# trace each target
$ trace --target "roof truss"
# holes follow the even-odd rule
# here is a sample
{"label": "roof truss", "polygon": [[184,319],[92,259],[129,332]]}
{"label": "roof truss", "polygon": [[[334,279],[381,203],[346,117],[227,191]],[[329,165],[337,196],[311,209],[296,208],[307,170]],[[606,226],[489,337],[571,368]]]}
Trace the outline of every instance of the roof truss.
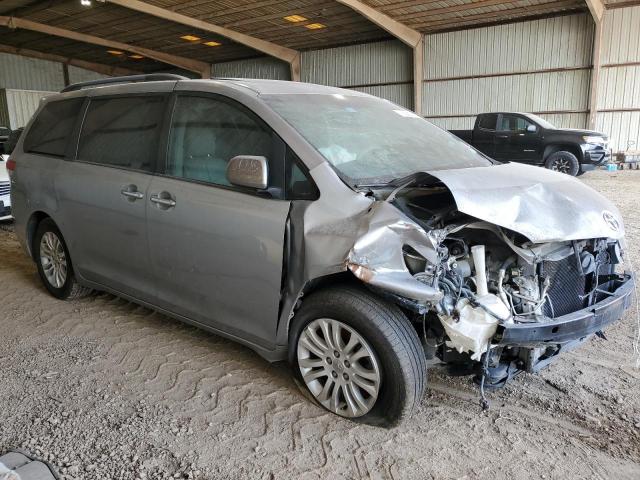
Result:
{"label": "roof truss", "polygon": [[594,19],[594,21],[598,22],[602,20],[604,14],[605,6],[603,0],[586,0],[586,3]]}
{"label": "roof truss", "polygon": [[289,63],[291,70],[292,79],[299,80],[300,74],[300,52],[296,50],[251,36],[240,32],[205,21],[185,15],[138,0],[105,0],[109,3],[167,20],[219,35],[278,59]]}
{"label": "roof truss", "polygon": [[0,44],[0,52],[32,58],[55,62],[63,64],[75,66],[83,69],[93,71],[100,74],[110,76],[116,76],[140,74],[140,71],[97,63],[58,55],[39,52],[34,50],[26,49]]}
{"label": "roof truss", "polygon": [[208,63],[144,48],[91,35],[60,28],[20,18],[12,17],[0,16],[0,26],[5,26],[11,28],[23,29],[64,38],[77,41],[101,46],[112,49],[138,54],[157,61],[197,73],[204,78],[209,78],[211,73],[211,67]]}

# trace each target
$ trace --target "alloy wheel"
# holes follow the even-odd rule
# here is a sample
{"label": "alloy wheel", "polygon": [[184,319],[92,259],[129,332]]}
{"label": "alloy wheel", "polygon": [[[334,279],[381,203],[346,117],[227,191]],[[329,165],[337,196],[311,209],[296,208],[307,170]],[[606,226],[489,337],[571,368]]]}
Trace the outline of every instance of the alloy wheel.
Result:
{"label": "alloy wheel", "polygon": [[348,325],[333,319],[321,318],[310,322],[300,334],[297,347],[297,359],[302,377],[308,389],[325,408],[344,417],[359,417],[368,413],[373,407],[378,397],[382,378],[378,360],[373,349],[361,335]]}
{"label": "alloy wheel", "polygon": [[40,243],[40,260],[44,274],[48,282],[55,288],[62,288],[66,282],[68,269],[67,260],[62,242],[55,233],[48,231],[42,237]]}
{"label": "alloy wheel", "polygon": [[552,166],[552,170],[567,174],[570,173],[571,169],[571,164],[568,159],[563,158],[559,158],[554,161],[554,162]]}

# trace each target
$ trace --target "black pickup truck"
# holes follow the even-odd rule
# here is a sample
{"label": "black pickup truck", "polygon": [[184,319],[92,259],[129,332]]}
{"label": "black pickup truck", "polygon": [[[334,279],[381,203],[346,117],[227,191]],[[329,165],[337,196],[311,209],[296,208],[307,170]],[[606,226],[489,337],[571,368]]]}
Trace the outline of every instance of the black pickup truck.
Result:
{"label": "black pickup truck", "polygon": [[5,144],[7,141],[11,133],[11,129],[7,127],[0,126],[0,155],[5,153]]}
{"label": "black pickup truck", "polygon": [[608,162],[611,155],[606,134],[593,131],[558,128],[535,114],[507,112],[481,114],[477,116],[473,130],[451,130],[451,132],[490,157],[500,161],[511,161],[545,166],[547,168],[576,176]]}

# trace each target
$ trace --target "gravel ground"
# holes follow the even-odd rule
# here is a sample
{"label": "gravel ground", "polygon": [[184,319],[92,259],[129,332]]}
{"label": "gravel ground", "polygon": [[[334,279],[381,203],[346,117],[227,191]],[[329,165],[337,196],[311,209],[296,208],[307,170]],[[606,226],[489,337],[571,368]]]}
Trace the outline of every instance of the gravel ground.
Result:
{"label": "gravel ground", "polygon": [[[355,424],[327,413],[306,400],[291,379],[286,366],[269,364],[247,349],[108,294],[100,294],[75,302],[57,302],[41,286],[34,266],[20,250],[10,225],[0,226],[0,283],[2,290],[0,325],[0,452],[19,446],[56,464],[65,479],[144,479],[191,478],[195,479],[288,478],[310,479],[339,478],[468,479],[591,478],[640,479],[640,370],[634,367],[632,344],[636,330],[634,313],[607,331],[607,341],[595,338],[579,349],[566,355],[540,375],[521,375],[501,391],[490,393],[491,409],[483,413],[479,407],[478,395],[469,378],[449,378],[435,371],[430,374],[428,394],[414,420],[389,431]],[[584,176],[584,181],[615,201],[624,213],[630,256],[640,265],[640,213],[636,204],[640,194],[640,172],[624,171],[616,173],[596,172]]]}

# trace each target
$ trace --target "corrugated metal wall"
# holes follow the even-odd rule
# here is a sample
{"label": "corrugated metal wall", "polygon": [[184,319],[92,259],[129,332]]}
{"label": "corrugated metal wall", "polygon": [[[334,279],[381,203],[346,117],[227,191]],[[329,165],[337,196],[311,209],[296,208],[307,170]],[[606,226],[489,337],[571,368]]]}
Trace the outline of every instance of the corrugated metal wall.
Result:
{"label": "corrugated metal wall", "polygon": [[[413,100],[413,87],[412,50],[398,41],[391,40],[364,44],[302,52],[301,61],[301,81],[353,89],[381,97],[408,108],[412,108]],[[212,70],[213,77],[256,78],[290,80],[289,64],[269,57],[261,57],[252,59],[214,64]]]}
{"label": "corrugated metal wall", "polygon": [[290,69],[287,63],[271,57],[261,57],[258,58],[220,63],[212,65],[212,76],[220,78],[248,78],[267,79],[290,80]]}
{"label": "corrugated metal wall", "polygon": [[470,128],[473,117],[478,113],[501,110],[536,112],[542,114],[562,127],[584,128],[587,120],[591,57],[593,38],[593,23],[588,14],[582,14],[430,35],[425,36],[425,83],[423,93],[423,112],[426,117],[444,128]]}
{"label": "corrugated metal wall", "polygon": [[62,65],[58,63],[12,55],[10,54],[0,53],[0,88],[21,89],[49,91],[58,90],[62,89],[64,85]]}
{"label": "corrugated metal wall", "polygon": [[[0,121],[10,124],[10,128],[17,128],[25,125],[37,108],[40,98],[47,94],[61,90],[64,86],[63,65],[59,63],[0,53],[0,107]],[[69,79],[71,83],[97,79],[106,77],[97,73],[72,66],[69,66]]]}
{"label": "corrugated metal wall", "polygon": [[96,72],[90,71],[80,68],[73,66],[68,66],[69,76],[69,80],[71,84],[81,82],[96,80],[106,78],[109,76],[103,75]]}
{"label": "corrugated metal wall", "polygon": [[602,67],[598,84],[598,103],[597,128],[609,134],[613,151],[640,150],[640,6],[607,10],[604,17],[601,60]]}
{"label": "corrugated metal wall", "polygon": [[[0,88],[17,89],[41,91],[58,91],[64,87],[63,65],[60,63],[24,57],[0,52]],[[69,66],[69,78],[71,83],[100,79],[107,76],[73,66]]]}
{"label": "corrugated metal wall", "polygon": [[3,98],[3,102],[5,106],[9,122],[8,126],[13,129],[25,126],[28,122],[33,114],[37,109],[42,98],[56,92],[26,90],[2,89],[0,94]]}
{"label": "corrugated metal wall", "polygon": [[413,98],[412,88],[413,82],[412,50],[397,40],[378,42],[304,52],[301,59],[302,66],[301,77],[302,81],[353,89],[382,97],[407,108],[412,108]]}

